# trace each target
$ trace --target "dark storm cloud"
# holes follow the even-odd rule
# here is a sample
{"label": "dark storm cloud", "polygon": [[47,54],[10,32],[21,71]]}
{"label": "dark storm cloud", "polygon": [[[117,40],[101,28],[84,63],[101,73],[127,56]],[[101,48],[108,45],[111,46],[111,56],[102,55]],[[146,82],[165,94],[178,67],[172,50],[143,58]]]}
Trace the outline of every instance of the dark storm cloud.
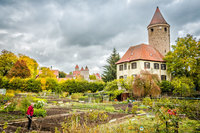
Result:
{"label": "dark storm cloud", "polygon": [[106,59],[109,55],[114,47],[122,54],[132,45],[136,45],[142,43],[148,43],[147,26],[150,22],[157,6],[159,6],[162,14],[166,20],[171,26],[171,43],[173,43],[178,36],[183,36],[188,33],[192,34],[195,36],[200,37],[200,11],[199,9],[200,1],[194,0],[164,0],[160,1],[152,0],[73,0],[31,0],[22,0],[18,1],[14,0],[0,0],[0,50],[5,49],[10,50],[16,53],[23,53],[37,60],[40,65],[51,67],[68,72],[73,71],[75,65],[78,64],[84,67],[87,65],[92,72],[102,72],[102,66],[106,64]]}

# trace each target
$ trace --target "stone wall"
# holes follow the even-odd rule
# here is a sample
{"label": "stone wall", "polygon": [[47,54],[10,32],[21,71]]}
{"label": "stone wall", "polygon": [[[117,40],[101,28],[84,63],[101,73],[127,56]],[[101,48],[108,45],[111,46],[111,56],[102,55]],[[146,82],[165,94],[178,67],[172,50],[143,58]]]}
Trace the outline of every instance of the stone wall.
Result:
{"label": "stone wall", "polygon": [[153,46],[155,48],[164,56],[170,51],[170,26],[167,24],[156,24],[158,25],[153,25],[148,27],[148,34],[149,44]]}

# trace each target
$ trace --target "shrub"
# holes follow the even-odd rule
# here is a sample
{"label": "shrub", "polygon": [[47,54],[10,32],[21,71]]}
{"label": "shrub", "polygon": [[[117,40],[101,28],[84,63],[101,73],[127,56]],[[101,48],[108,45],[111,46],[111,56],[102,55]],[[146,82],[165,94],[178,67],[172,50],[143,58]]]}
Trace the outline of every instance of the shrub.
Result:
{"label": "shrub", "polygon": [[116,109],[112,106],[106,106],[105,109],[106,112],[114,112],[115,110]]}
{"label": "shrub", "polygon": [[31,103],[27,98],[23,98],[21,101],[20,110],[23,111],[21,112],[25,114],[28,108],[31,104]]}
{"label": "shrub", "polygon": [[110,97],[109,96],[110,100],[113,100],[117,98],[117,96],[119,96],[122,92],[123,94],[124,90],[115,90],[111,91],[108,91],[106,92]]}
{"label": "shrub", "polygon": [[78,98],[80,102],[81,101],[87,101],[88,100],[88,96],[82,96]]}
{"label": "shrub", "polygon": [[142,102],[143,104],[147,106],[152,107],[152,102],[150,98],[149,97],[145,97]]}
{"label": "shrub", "polygon": [[138,108],[137,104],[136,106],[135,104],[132,108],[131,112],[133,113],[131,114],[135,114]]}
{"label": "shrub", "polygon": [[4,104],[12,98],[10,97],[5,95],[1,95],[0,93],[0,104]]}
{"label": "shrub", "polygon": [[28,79],[26,82],[27,88],[26,86],[26,91],[31,92],[37,92],[35,93],[42,91],[41,83],[40,80],[32,79]]}
{"label": "shrub", "polygon": [[162,93],[171,93],[173,91],[173,87],[170,81],[164,80],[159,84],[161,85],[159,85]]}
{"label": "shrub", "polygon": [[34,109],[34,116],[39,117],[45,117],[46,115],[46,110],[44,109]]}
{"label": "shrub", "polygon": [[82,95],[83,97],[83,93],[74,93],[71,95],[71,99],[79,99]]}
{"label": "shrub", "polygon": [[46,90],[52,90],[54,93],[58,87],[58,84],[57,79],[51,78],[46,78]]}
{"label": "shrub", "polygon": [[44,105],[44,101],[38,101],[38,102],[34,104],[34,108],[38,109],[42,109]]}
{"label": "shrub", "polygon": [[59,83],[59,87],[62,91],[69,92],[69,94],[76,93],[81,93],[89,91],[94,92],[103,90],[105,83],[103,82],[89,82],[85,80],[76,80],[72,79],[74,80],[66,80],[65,82],[61,82]]}
{"label": "shrub", "polygon": [[26,83],[25,80],[18,77],[19,78],[12,78],[9,82],[9,89],[15,90],[19,90],[23,91],[26,87]]}
{"label": "shrub", "polygon": [[6,105],[4,107],[3,111],[7,112],[14,111],[16,108],[17,102],[11,101],[13,102],[6,103]]}
{"label": "shrub", "polygon": [[32,97],[32,101],[36,103],[39,101],[44,101],[42,102],[47,103],[47,99],[38,98],[34,97]]}

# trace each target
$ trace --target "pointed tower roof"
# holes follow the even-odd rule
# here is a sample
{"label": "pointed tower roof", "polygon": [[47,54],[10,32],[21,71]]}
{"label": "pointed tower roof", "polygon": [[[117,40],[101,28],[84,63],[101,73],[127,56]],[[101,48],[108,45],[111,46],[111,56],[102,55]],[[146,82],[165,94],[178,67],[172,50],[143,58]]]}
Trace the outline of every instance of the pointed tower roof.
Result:
{"label": "pointed tower roof", "polygon": [[87,66],[86,65],[85,69],[87,72],[89,70]]}
{"label": "pointed tower roof", "polygon": [[81,71],[85,71],[84,70],[82,66]]}
{"label": "pointed tower roof", "polygon": [[150,25],[159,24],[168,24],[162,15],[159,9],[159,8],[158,6],[151,21],[149,25],[148,24],[148,28]]}
{"label": "pointed tower roof", "polygon": [[77,64],[75,68],[79,68],[79,66]]}

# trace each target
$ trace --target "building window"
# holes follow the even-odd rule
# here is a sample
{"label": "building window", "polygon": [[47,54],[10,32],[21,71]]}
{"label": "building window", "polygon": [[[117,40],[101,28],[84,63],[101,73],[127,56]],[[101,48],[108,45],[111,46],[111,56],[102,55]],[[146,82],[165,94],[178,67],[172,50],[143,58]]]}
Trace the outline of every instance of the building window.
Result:
{"label": "building window", "polygon": [[137,63],[135,62],[131,64],[132,68],[132,69],[136,69],[137,67]]}
{"label": "building window", "polygon": [[154,69],[159,69],[159,64],[158,63],[154,63]]}
{"label": "building window", "polygon": [[123,76],[120,76],[119,79],[123,79]]}
{"label": "building window", "polygon": [[166,64],[161,64],[161,70],[166,70]]}
{"label": "building window", "polygon": [[124,66],[124,70],[127,70],[127,64],[125,62]]}
{"label": "building window", "polygon": [[144,62],[144,68],[146,69],[150,69],[150,63],[148,62]]}
{"label": "building window", "polygon": [[123,65],[120,65],[119,67],[119,71],[123,71]]}
{"label": "building window", "polygon": [[127,75],[124,75],[124,79],[127,79]]}
{"label": "building window", "polygon": [[131,75],[134,77],[135,77],[138,75],[136,74]]}
{"label": "building window", "polygon": [[166,27],[164,28],[165,32],[167,32],[167,28]]}
{"label": "building window", "polygon": [[151,32],[155,31],[153,30],[155,29],[151,28]]}
{"label": "building window", "polygon": [[161,80],[166,80],[166,75],[161,75]]}

